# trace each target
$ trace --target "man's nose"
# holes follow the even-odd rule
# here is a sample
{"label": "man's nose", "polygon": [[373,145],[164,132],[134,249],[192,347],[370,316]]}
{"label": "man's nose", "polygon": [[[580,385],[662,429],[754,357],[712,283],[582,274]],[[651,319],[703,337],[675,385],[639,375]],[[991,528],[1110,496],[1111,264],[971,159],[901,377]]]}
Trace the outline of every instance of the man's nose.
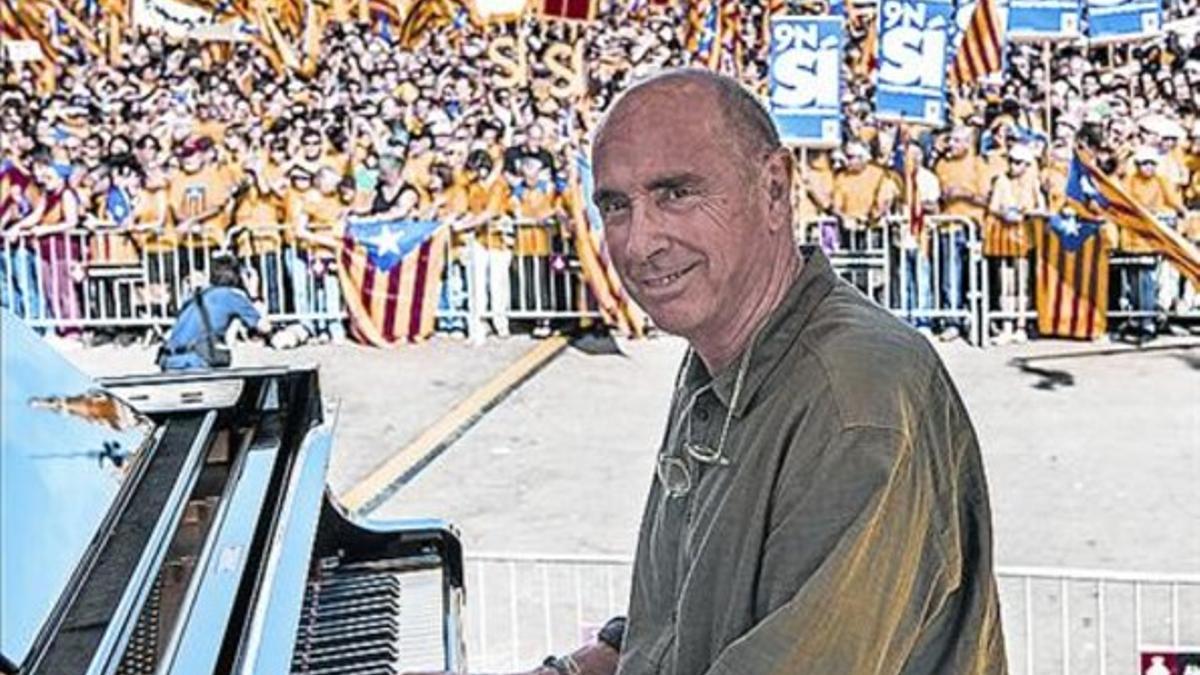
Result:
{"label": "man's nose", "polygon": [[643,200],[635,200],[631,206],[631,218],[626,248],[630,259],[639,263],[649,261],[660,253],[665,247],[665,239],[663,235],[661,216],[654,208]]}

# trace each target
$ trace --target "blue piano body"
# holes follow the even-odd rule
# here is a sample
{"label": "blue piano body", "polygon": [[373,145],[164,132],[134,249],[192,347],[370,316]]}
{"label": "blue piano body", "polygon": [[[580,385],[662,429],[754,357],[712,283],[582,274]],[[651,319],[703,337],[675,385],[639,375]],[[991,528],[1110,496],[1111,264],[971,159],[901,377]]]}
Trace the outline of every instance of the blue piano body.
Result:
{"label": "blue piano body", "polygon": [[438,520],[371,521],[348,514],[325,486],[335,417],[322,405],[316,369],[262,368],[196,374],[133,376],[95,382],[84,376],[9,313],[1,311],[3,391],[0,444],[0,673],[69,675],[234,673],[273,675],[288,673],[385,675],[422,670],[462,671],[466,668],[460,618],[465,597],[461,546],[453,528]]}

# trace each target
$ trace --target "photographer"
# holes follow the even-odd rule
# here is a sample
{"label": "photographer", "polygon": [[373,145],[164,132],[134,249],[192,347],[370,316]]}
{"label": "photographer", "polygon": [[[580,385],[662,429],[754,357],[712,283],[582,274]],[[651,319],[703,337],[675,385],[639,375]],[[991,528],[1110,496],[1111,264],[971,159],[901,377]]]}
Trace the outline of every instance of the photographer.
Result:
{"label": "photographer", "polygon": [[231,366],[231,354],[224,342],[224,336],[235,318],[240,319],[243,324],[263,334],[269,333],[272,327],[244,290],[236,260],[228,255],[218,254],[212,258],[211,284],[197,289],[181,309],[169,336],[160,350],[157,361],[163,371],[199,370]]}

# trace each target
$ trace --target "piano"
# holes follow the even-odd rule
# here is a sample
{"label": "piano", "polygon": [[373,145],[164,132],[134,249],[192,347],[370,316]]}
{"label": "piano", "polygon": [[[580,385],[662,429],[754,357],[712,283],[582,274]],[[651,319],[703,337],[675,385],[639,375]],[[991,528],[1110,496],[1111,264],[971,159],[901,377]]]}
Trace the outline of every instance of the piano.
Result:
{"label": "piano", "polygon": [[386,675],[411,671],[465,671],[461,617],[465,594],[461,545],[453,528],[438,520],[371,521],[347,512],[325,486],[336,412],[323,403],[314,368],[258,368],[184,375],[148,375],[89,381],[10,314],[3,313],[3,415],[0,526],[0,673],[59,675],[224,674]]}

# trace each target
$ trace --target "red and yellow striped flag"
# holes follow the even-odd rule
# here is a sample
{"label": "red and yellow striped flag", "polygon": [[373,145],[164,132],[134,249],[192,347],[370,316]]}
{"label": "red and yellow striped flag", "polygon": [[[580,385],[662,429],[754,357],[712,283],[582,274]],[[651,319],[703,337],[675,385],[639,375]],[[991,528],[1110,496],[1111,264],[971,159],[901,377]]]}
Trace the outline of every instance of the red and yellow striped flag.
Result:
{"label": "red and yellow striped flag", "polygon": [[343,238],[338,271],[343,297],[351,318],[353,332],[366,343],[382,347],[423,340],[434,332],[449,233],[449,228],[438,222],[401,220],[372,220],[349,223]]}
{"label": "red and yellow striped flag", "polygon": [[1176,231],[1164,226],[1157,218],[1129,196],[1121,185],[1095,167],[1094,159],[1080,148],[1073,160],[1069,171],[1066,192],[1068,202],[1087,218],[1109,221],[1142,237],[1157,252],[1161,254],[1187,278],[1195,288],[1200,289],[1200,250]]}
{"label": "red and yellow striped flag", "polygon": [[1109,254],[1116,242],[1115,228],[1109,223],[1101,223],[1054,215],[1048,219],[1035,219],[1033,226],[1037,265],[1035,294],[1039,335],[1090,340],[1107,333],[1107,307],[1109,299]]}
{"label": "red and yellow striped flag", "polygon": [[1003,68],[1004,29],[1000,22],[995,0],[978,0],[967,29],[963,32],[950,69],[951,80],[958,84],[973,84],[988,74],[998,72]]}

